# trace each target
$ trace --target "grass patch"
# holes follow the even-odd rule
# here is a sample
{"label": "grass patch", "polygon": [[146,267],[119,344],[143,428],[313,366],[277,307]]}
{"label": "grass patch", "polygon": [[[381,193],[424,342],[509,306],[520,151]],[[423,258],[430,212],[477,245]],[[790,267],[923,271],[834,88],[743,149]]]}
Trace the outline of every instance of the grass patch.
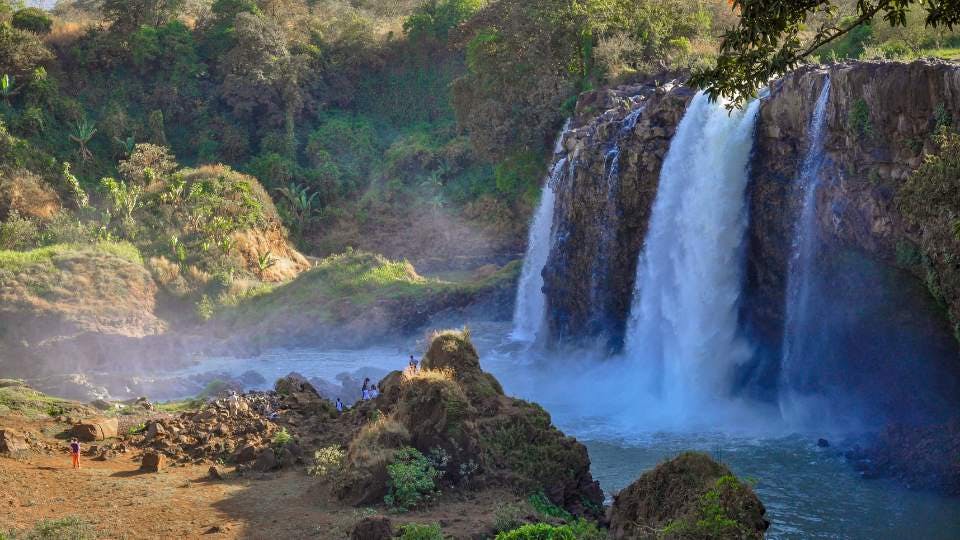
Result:
{"label": "grass patch", "polygon": [[234,306],[228,306],[216,315],[221,321],[242,323],[258,321],[267,312],[279,317],[285,313],[311,317],[320,322],[341,322],[360,315],[373,303],[388,301],[424,305],[432,302],[443,303],[471,298],[486,291],[511,284],[519,274],[521,263],[516,261],[487,277],[463,282],[454,282],[420,276],[408,261],[392,261],[380,255],[359,251],[349,250],[344,253],[325,258],[312,269],[287,284],[268,290],[261,290],[255,295],[237,299]]}
{"label": "grass patch", "polygon": [[206,401],[202,398],[192,398],[189,399],[155,404],[156,410],[173,414],[184,412],[189,412],[199,410]]}
{"label": "grass patch", "polygon": [[50,396],[29,387],[18,381],[3,379],[0,383],[0,416],[16,413],[32,418],[64,415],[83,407],[79,403]]}
{"label": "grass patch", "polygon": [[51,264],[58,259],[86,253],[96,253],[112,255],[135,264],[144,264],[138,248],[127,242],[100,241],[95,244],[88,245],[80,244],[57,244],[25,251],[0,250],[0,271],[18,272],[35,265]]}

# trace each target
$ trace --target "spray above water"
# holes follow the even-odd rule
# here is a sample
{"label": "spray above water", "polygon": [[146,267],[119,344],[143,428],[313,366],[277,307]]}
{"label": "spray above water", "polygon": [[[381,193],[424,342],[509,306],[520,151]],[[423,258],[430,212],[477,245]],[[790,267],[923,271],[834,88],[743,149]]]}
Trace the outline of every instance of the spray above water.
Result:
{"label": "spray above water", "polygon": [[[530,227],[527,251],[525,255],[517,292],[511,339],[522,342],[532,343],[539,337],[546,318],[545,310],[546,300],[542,290],[544,285],[542,271],[548,259],[553,241],[553,226],[556,197],[553,186],[565,171],[568,161],[565,156],[556,161],[543,187],[539,204]],[[568,119],[556,143],[554,153],[558,156],[564,153],[563,140],[572,122]]]}
{"label": "spray above water", "polygon": [[702,92],[695,97],[679,125],[661,170],[660,182],[643,251],[638,262],[637,278],[625,350],[634,397],[639,390],[654,397],[654,407],[667,421],[680,425],[711,414],[718,404],[729,400],[733,367],[749,359],[752,351],[738,333],[738,306],[743,280],[743,245],[748,223],[745,192],[748,181],[748,165],[759,102],[754,101],[743,110],[730,114],[722,104],[711,103]]}

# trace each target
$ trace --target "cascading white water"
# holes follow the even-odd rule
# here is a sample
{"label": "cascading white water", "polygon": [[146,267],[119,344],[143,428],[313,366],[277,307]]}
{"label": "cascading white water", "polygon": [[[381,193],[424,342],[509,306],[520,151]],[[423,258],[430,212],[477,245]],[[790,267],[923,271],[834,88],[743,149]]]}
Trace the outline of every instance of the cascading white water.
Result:
{"label": "cascading white water", "polygon": [[804,340],[810,338],[810,317],[809,310],[812,291],[813,266],[818,240],[816,220],[816,195],[820,182],[820,172],[824,159],[824,137],[826,121],[826,109],[830,93],[830,80],[827,76],[814,108],[808,129],[808,149],[796,181],[803,197],[802,208],[794,229],[788,270],[784,330],[781,363],[780,402],[781,414],[790,422],[798,424],[803,422],[803,400],[795,391],[800,377],[798,361],[804,358],[803,346]]}
{"label": "cascading white water", "polygon": [[[534,215],[528,237],[528,243],[517,291],[511,339],[523,342],[534,342],[539,335],[546,318],[545,310],[546,300],[542,290],[544,285],[542,272],[550,253],[553,235],[553,223],[556,194],[553,187],[560,175],[564,174],[568,158],[563,157],[555,162],[544,184],[539,205]],[[564,153],[563,140],[571,124],[568,119],[555,145],[554,154],[558,156]]]}
{"label": "cascading white water", "polygon": [[635,377],[634,385],[645,386],[658,397],[656,406],[674,423],[684,423],[708,411],[707,404],[727,398],[734,366],[749,359],[751,350],[738,334],[737,313],[743,278],[743,244],[748,222],[745,191],[748,180],[748,166],[759,104],[756,100],[742,110],[729,113],[722,104],[711,103],[702,92],[693,99],[674,136],[660,173],[660,182],[643,251],[638,262],[637,283],[627,333],[625,353]]}

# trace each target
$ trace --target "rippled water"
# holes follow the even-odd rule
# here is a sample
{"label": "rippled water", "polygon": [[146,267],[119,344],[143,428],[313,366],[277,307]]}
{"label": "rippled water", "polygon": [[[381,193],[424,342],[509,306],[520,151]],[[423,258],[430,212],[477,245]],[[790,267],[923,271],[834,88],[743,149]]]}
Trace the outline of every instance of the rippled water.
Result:
{"label": "rippled water", "polygon": [[[565,379],[554,369],[543,371],[530,365],[523,348],[502,342],[510,325],[473,325],[473,337],[485,368],[501,379],[508,393],[536,401],[549,410],[559,428],[585,443],[590,453],[593,474],[608,495],[618,491],[658,463],[686,450],[705,451],[729,466],[740,478],[753,480],[772,523],[767,538],[936,539],[960,539],[960,500],[907,490],[893,481],[861,479],[843,459],[840,444],[823,450],[815,445],[818,434],[741,434],[738,430],[661,431],[644,428],[643,423],[624,424],[606,413],[600,416],[577,400],[564,398],[564,394],[547,390]],[[271,381],[292,371],[333,381],[337,374],[369,366],[387,371],[404,367],[408,356],[422,349],[423,343],[412,342],[391,346],[382,346],[361,350],[322,350],[312,349],[274,350],[252,359],[209,359],[187,372],[224,371],[237,374],[254,369]]]}

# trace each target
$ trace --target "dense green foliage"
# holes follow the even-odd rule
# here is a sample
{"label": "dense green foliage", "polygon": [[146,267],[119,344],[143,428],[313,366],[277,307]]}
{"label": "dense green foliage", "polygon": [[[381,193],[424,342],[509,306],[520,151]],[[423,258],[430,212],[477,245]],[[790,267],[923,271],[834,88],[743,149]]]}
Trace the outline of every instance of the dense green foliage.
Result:
{"label": "dense green foliage", "polygon": [[753,537],[756,533],[739,520],[735,512],[724,502],[741,499],[750,489],[734,477],[727,475],[719,478],[712,487],[703,494],[698,502],[696,515],[672,521],[659,535],[664,538],[694,539],[736,539]]}
{"label": "dense green foliage", "polygon": [[400,534],[399,538],[402,540],[443,540],[442,528],[437,524],[426,525],[413,523],[415,524],[407,524],[400,527]]}
{"label": "dense green foliage", "polygon": [[[716,65],[695,74],[693,82],[706,88],[712,97],[728,97],[735,104],[753,96],[757,89],[772,79],[788,71],[818,51],[825,55],[860,56],[866,53],[865,47],[875,30],[870,24],[880,18],[888,27],[907,30],[928,27],[922,32],[913,31],[915,48],[938,49],[943,45],[943,28],[952,31],[960,21],[960,3],[954,1],[888,0],[732,0],[732,6],[741,14],[738,23],[724,35]],[[877,44],[881,57],[898,58],[911,55],[911,46],[904,39],[879,40]],[[949,43],[954,46],[959,42],[954,34]]]}
{"label": "dense green foliage", "polygon": [[434,468],[429,459],[416,449],[411,447],[407,447],[396,451],[393,460],[387,467],[389,478],[389,491],[384,500],[386,504],[401,512],[417,507],[430,499],[435,493],[437,489],[436,481],[439,477],[439,472]]}
{"label": "dense green foliage", "polygon": [[593,523],[580,519],[565,525],[553,525],[545,523],[527,524],[511,531],[500,533],[496,536],[496,540],[602,540],[607,538],[606,532],[600,529]]}

